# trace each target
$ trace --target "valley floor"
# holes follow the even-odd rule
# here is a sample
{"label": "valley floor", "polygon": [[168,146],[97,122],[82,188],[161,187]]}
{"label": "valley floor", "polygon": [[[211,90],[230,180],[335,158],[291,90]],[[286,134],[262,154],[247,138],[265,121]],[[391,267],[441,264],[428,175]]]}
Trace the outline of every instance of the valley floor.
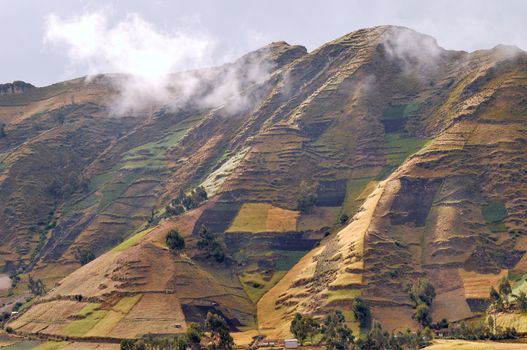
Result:
{"label": "valley floor", "polygon": [[490,341],[484,342],[479,342],[460,340],[436,340],[433,345],[432,345],[423,349],[425,350],[448,350],[452,349],[463,350],[497,350],[520,349],[527,349],[527,343],[491,342]]}
{"label": "valley floor", "polygon": [[[47,341],[29,340],[17,338],[0,337],[0,349],[7,350],[100,350],[117,350],[120,348],[119,344],[82,342],[52,341]],[[490,350],[527,349],[527,343],[495,342],[485,341],[487,342],[480,342],[461,340],[435,340],[434,344],[423,349],[424,350],[448,350],[452,349],[461,350]],[[240,343],[236,341],[238,348],[248,348],[247,342],[237,336],[246,332],[233,334],[235,340],[243,340]],[[300,349],[309,350],[325,349],[325,346],[305,346]],[[525,338],[523,341],[527,341]]]}

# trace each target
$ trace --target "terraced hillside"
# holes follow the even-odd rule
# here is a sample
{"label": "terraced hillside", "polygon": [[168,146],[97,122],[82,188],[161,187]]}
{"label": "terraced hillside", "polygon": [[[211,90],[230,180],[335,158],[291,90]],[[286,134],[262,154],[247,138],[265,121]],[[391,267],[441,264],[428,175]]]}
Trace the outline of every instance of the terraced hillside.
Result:
{"label": "terraced hillside", "polygon": [[[432,308],[434,319],[464,320],[484,309],[489,288],[506,275],[517,276],[516,290],[525,289],[525,211],[527,54],[508,46],[470,53],[442,50],[433,39],[405,28],[383,26],[352,32],[309,53],[301,47],[276,42],[231,64],[206,71],[206,81],[190,102],[178,105],[151,105],[146,110],[119,117],[111,114],[111,102],[118,92],[110,76],[69,82],[1,97],[0,120],[6,123],[6,137],[0,139],[2,218],[8,224],[1,227],[4,270],[18,275],[22,281],[6,300],[15,301],[23,292],[27,274],[42,278],[49,291],[31,300],[9,324],[19,334],[43,334],[84,340],[134,338],[147,333],[164,334],[184,332],[188,321],[201,321],[210,309],[222,315],[242,339],[261,332],[272,337],[289,336],[289,324],[296,311],[321,316],[334,309],[344,310],[356,332],[360,332],[350,310],[354,298],[361,295],[372,308],[374,317],[388,329],[416,327],[409,290],[413,282],[426,275],[438,293]],[[240,93],[246,103],[233,109],[238,98],[226,99],[214,106],[200,103],[233,70],[243,78]],[[171,229],[181,232],[187,246],[180,254],[169,251],[164,238]],[[262,79],[248,80],[247,60],[271,67]],[[181,202],[203,187],[208,197],[182,210]],[[80,259],[89,252],[98,257],[80,268]]]}

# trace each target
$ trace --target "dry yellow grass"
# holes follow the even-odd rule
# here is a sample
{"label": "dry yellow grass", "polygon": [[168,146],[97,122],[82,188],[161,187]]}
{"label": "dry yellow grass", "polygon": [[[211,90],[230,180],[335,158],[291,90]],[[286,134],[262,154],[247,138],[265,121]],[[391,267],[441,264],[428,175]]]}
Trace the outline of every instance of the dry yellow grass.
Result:
{"label": "dry yellow grass", "polygon": [[[514,328],[520,333],[527,333],[527,314],[523,313],[497,313],[495,319],[496,325],[501,327],[505,329],[506,327]],[[527,344],[526,347],[527,349]]]}
{"label": "dry yellow grass", "polygon": [[[57,326],[59,329],[63,327],[67,318],[78,314],[86,304],[68,300],[58,300],[39,304],[36,304],[14,321],[9,323],[9,326],[16,330],[24,332],[35,333],[45,328],[53,328],[52,325]],[[49,312],[52,308],[53,312]]]}
{"label": "dry yellow grass", "polygon": [[266,231],[267,221],[268,212],[271,205],[266,203],[245,203],[240,209],[238,213],[227,231],[230,232],[262,232]]}
{"label": "dry yellow grass", "polygon": [[98,321],[89,331],[85,333],[85,336],[90,337],[103,337],[108,335],[117,324],[121,321],[124,316],[124,314],[111,310],[105,314],[103,318]]}
{"label": "dry yellow grass", "polygon": [[284,232],[296,230],[298,215],[299,217],[299,212],[275,207],[267,203],[245,203],[240,209],[237,215],[233,221],[227,232]]}
{"label": "dry yellow grass", "polygon": [[463,269],[458,269],[459,273],[463,282],[465,293],[465,298],[487,298],[491,287],[492,286],[496,287],[499,283],[502,278],[506,276],[508,272],[506,269],[502,270],[499,274],[482,274],[472,271],[467,271]]}
{"label": "dry yellow grass", "polygon": [[381,182],[377,187],[368,197],[361,209],[354,217],[351,223],[341,230],[337,235],[339,249],[335,255],[335,259],[340,253],[344,258],[344,262],[339,264],[339,269],[336,277],[330,285],[333,287],[346,287],[352,284],[363,284],[362,274],[349,272],[348,268],[352,265],[354,269],[364,269],[362,257],[364,253],[364,238],[369,228],[373,218],[379,201],[383,193],[385,182]]}
{"label": "dry yellow grass", "polygon": [[[112,330],[108,332],[108,335],[114,337],[131,338],[149,333],[177,333],[185,331],[186,324],[183,312],[181,308],[179,298],[173,294],[164,294],[157,293],[153,294],[145,294],[135,305],[119,322]],[[175,328],[178,323],[182,328]]]}
{"label": "dry yellow grass", "polygon": [[407,329],[417,329],[417,323],[411,319],[414,312],[414,310],[408,307],[372,307],[371,311],[373,316],[376,320],[380,320],[384,329],[389,330],[404,331]]}
{"label": "dry yellow grass", "polygon": [[268,214],[266,222],[266,230],[272,232],[280,232],[295,231],[296,229],[299,212],[297,211],[293,211],[271,206],[268,211]]}
{"label": "dry yellow grass", "polygon": [[77,342],[73,342],[62,348],[60,349],[63,350],[116,350],[120,349],[120,345],[119,344],[97,343]]}
{"label": "dry yellow grass", "polygon": [[252,343],[253,337],[254,337],[260,334],[257,330],[247,330],[249,331],[240,332],[236,332],[231,334],[233,338],[236,345],[238,346],[247,347]]}
{"label": "dry yellow grass", "polygon": [[427,347],[422,350],[449,350],[453,349],[458,350],[496,350],[523,349],[527,349],[527,344],[513,343],[486,342],[479,342],[460,340],[435,340],[433,345]]}
{"label": "dry yellow grass", "polygon": [[317,230],[323,227],[330,226],[337,222],[341,208],[339,207],[316,207],[308,213],[303,213],[299,216],[298,221],[297,229],[300,231],[305,230]]}
{"label": "dry yellow grass", "polygon": [[434,301],[432,311],[433,318],[436,320],[440,320],[445,318],[451,321],[455,321],[467,318],[473,315],[465,299],[465,293],[463,288],[458,288],[453,290],[444,292],[438,293]]}
{"label": "dry yellow grass", "polygon": [[[295,312],[307,312],[307,305],[316,299],[318,307],[322,307],[327,301],[322,295],[328,295],[328,286],[317,294],[310,291],[310,282],[316,279],[317,262],[324,254],[329,244],[336,245],[335,255],[325,257],[335,262],[336,273],[331,286],[345,287],[362,283],[362,274],[349,272],[348,268],[363,269],[362,255],[364,251],[364,236],[367,232],[379,200],[383,192],[385,182],[381,182],[368,198],[361,210],[355,216],[351,223],[343,229],[335,236],[323,242],[321,246],[312,250],[307,254],[272,288],[260,299],[257,305],[258,315],[258,328],[261,333],[273,338],[282,338],[290,336],[289,324]],[[288,302],[277,307],[276,301],[288,297]]]}

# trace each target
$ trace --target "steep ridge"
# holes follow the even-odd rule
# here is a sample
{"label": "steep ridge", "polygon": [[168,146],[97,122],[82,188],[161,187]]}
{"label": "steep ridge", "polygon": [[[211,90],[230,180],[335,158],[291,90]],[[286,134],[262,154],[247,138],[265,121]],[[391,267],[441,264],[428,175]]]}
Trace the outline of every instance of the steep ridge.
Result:
{"label": "steep ridge", "polygon": [[[527,65],[526,54],[509,46],[470,53],[443,50],[429,37],[401,27],[383,26],[353,32],[308,53],[302,48],[276,42],[263,50],[273,66],[265,79],[243,85],[244,108],[233,110],[234,100],[205,108],[194,102],[175,110],[157,105],[143,115],[117,119],[120,134],[104,124],[99,147],[86,148],[86,159],[70,166],[81,167],[85,191],[75,190],[56,206],[57,224],[47,234],[34,258],[29,256],[37,242],[22,246],[23,235],[12,235],[13,244],[26,255],[25,271],[43,278],[52,289],[45,296],[37,298],[9,325],[22,334],[43,334],[77,337],[131,338],[148,333],[177,333],[185,330],[187,321],[201,321],[210,309],[224,316],[234,331],[256,330],[273,337],[289,336],[289,323],[296,311],[320,316],[334,309],[343,309],[356,332],[360,332],[351,312],[352,299],[360,295],[372,306],[373,316],[389,330],[416,326],[408,290],[417,277],[428,276],[439,293],[432,307],[434,319],[460,320],[472,316],[484,307],[489,288],[509,272],[518,277],[527,272],[524,255],[525,210],[525,88]],[[180,194],[201,185],[206,189],[209,199],[198,208],[167,219],[162,209]],[[209,258],[196,246],[203,224],[216,237],[227,257],[221,263]],[[104,119],[105,110],[79,101],[80,91],[65,119],[94,114],[96,122]],[[177,229],[187,240],[183,254],[172,254],[163,240],[169,229]],[[21,140],[16,152],[4,147],[12,168],[28,156],[23,151],[39,138],[33,136],[30,141]],[[82,248],[102,255],[68,275],[54,286],[54,282],[79,266],[75,256]],[[231,69],[226,66],[209,70],[213,76],[204,86],[201,97]],[[32,113],[26,113],[6,129],[11,135]],[[102,101],[104,83],[94,81],[91,86]],[[242,70],[254,52],[232,64]],[[6,268],[17,260],[16,255],[6,255]],[[338,220],[343,213],[353,218],[341,225]],[[22,212],[12,223],[25,223]],[[4,171],[3,182],[15,181]],[[36,101],[22,108],[34,111]],[[10,115],[0,109],[0,117]]]}
{"label": "steep ridge", "polygon": [[[351,311],[351,302],[355,296],[362,295],[373,308],[373,315],[385,328],[402,330],[417,327],[412,318],[412,305],[408,289],[417,278],[427,276],[435,286],[438,294],[432,308],[434,319],[447,318],[454,321],[467,318],[484,309],[490,286],[496,286],[504,275],[526,273],[522,264],[524,253],[522,234],[525,229],[525,218],[520,214],[524,188],[521,174],[525,166],[524,148],[525,115],[523,99],[526,55],[514,56],[499,47],[491,51],[474,53],[465,58],[469,75],[453,85],[450,96],[438,109],[440,113],[448,113],[441,122],[446,125],[430,143],[405,163],[370,195],[362,209],[345,229],[303,259],[258,304],[259,314],[268,315],[259,322],[261,331],[285,337],[288,333],[286,319],[290,320],[295,312],[323,313],[335,308]],[[503,217],[492,218],[503,207],[506,213]],[[507,112],[497,107],[507,105]],[[459,76],[459,68],[451,70]]]}

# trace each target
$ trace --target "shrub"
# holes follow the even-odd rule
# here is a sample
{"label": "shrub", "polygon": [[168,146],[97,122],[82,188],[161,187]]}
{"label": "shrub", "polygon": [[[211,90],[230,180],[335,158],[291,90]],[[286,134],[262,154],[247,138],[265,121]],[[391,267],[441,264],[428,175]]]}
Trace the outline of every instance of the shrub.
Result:
{"label": "shrub", "polygon": [[414,315],[415,320],[420,323],[423,327],[429,327],[432,321],[431,314],[429,308],[426,304],[421,304],[417,306],[416,311]]}
{"label": "shrub", "polygon": [[300,211],[305,213],[310,211],[311,209],[315,204],[317,200],[316,196],[312,194],[308,194],[306,195],[302,195],[302,197],[297,200],[297,209]]}
{"label": "shrub", "polygon": [[498,312],[503,310],[503,301],[502,297],[494,287],[491,287],[489,294],[489,301],[492,307]]}
{"label": "shrub", "polygon": [[169,249],[174,252],[178,252],[185,248],[185,242],[184,238],[180,235],[178,231],[174,230],[170,230],[166,236],[166,243]]}
{"label": "shrub", "polygon": [[23,305],[23,303],[21,302],[16,302],[13,307],[12,310],[12,311],[16,311],[15,312],[20,310],[20,309]]}
{"label": "shrub", "polygon": [[225,320],[220,316],[209,312],[206,319],[205,324],[205,329],[210,332],[211,339],[212,343],[212,348],[214,349],[231,350],[234,344],[232,336],[230,334],[228,326]]}
{"label": "shrub", "polygon": [[88,249],[82,249],[78,248],[76,253],[76,257],[79,262],[81,265],[85,265],[95,259],[95,255],[93,251]]}
{"label": "shrub", "polygon": [[28,277],[28,285],[30,290],[34,295],[38,295],[39,296],[44,294],[46,290],[44,284],[41,279],[33,279],[30,274]]}
{"label": "shrub", "polygon": [[201,340],[203,333],[203,332],[199,324],[193,322],[189,324],[189,325],[186,332],[186,336],[189,347],[194,350],[199,350],[200,348]]}
{"label": "shrub", "polygon": [[345,350],[350,349],[350,346],[354,344],[354,338],[352,330],[347,326],[345,318],[341,311],[337,310],[334,314],[331,314],[327,316],[324,322],[322,329],[323,336],[322,340],[326,345],[327,350]]}
{"label": "shrub", "polygon": [[339,221],[341,225],[343,225],[349,220],[349,216],[348,215],[344,213],[345,214],[343,214],[339,217]]}
{"label": "shrub", "polygon": [[181,214],[185,211],[185,208],[180,204],[175,204],[173,205],[169,205],[165,207],[165,212],[166,216],[170,217],[177,216]]}
{"label": "shrub", "polygon": [[521,291],[517,294],[519,295],[513,295],[513,297],[517,306],[518,309],[522,312],[526,312],[527,310],[527,294],[523,291]]}
{"label": "shrub", "polygon": [[165,207],[165,213],[168,217],[180,215],[187,210],[193,209],[197,207],[204,201],[208,198],[206,190],[201,186],[200,186],[192,190],[187,196],[181,189],[176,199],[172,200],[170,204]]}
{"label": "shrub", "polygon": [[297,313],[295,317],[291,323],[290,328],[291,333],[295,335],[295,336],[299,341],[302,346],[308,337],[312,341],[314,336],[319,332],[320,325],[312,316],[308,315],[304,315]]}
{"label": "shrub", "polygon": [[434,298],[436,297],[435,289],[429,281],[425,279],[418,279],[416,283],[412,286],[410,294],[411,298],[415,303],[417,307],[421,302],[427,305],[427,306],[431,306]]}
{"label": "shrub", "polygon": [[215,236],[203,225],[200,230],[200,237],[197,243],[197,248],[205,252],[208,258],[212,257],[218,262],[222,263],[225,259],[225,254],[221,245],[217,241]]}
{"label": "shrub", "polygon": [[371,312],[369,307],[361,297],[356,297],[353,302],[353,303],[352,307],[355,318],[359,321],[361,328],[367,328],[370,326],[371,322]]}

